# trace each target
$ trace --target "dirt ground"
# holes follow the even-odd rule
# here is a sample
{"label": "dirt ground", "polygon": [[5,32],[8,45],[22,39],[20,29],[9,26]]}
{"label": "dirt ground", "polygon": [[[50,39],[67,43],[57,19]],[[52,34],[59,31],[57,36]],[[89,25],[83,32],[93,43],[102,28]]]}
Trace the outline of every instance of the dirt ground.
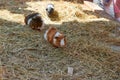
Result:
{"label": "dirt ground", "polygon": [[[111,48],[111,44],[112,45],[119,47],[120,45],[120,37],[116,35],[116,27],[119,27],[120,24],[118,23],[113,19],[112,19],[106,14],[102,11],[94,11],[87,6],[83,4],[80,4],[63,1],[48,1],[46,0],[42,1],[36,0],[38,1],[30,0],[0,0],[0,80],[120,80],[120,51],[116,51],[115,49]],[[64,48],[55,48],[50,44],[44,40],[43,35],[45,31],[49,26],[53,26],[57,28],[66,35],[67,39],[67,46]],[[45,29],[41,31],[39,31],[33,30],[24,23],[24,16],[32,13],[35,12],[39,12],[41,15],[45,23]],[[55,5],[56,15],[53,17],[48,17],[46,13],[45,8],[48,3],[52,3]],[[72,76],[67,74],[68,67],[72,67],[73,69],[73,74]]]}

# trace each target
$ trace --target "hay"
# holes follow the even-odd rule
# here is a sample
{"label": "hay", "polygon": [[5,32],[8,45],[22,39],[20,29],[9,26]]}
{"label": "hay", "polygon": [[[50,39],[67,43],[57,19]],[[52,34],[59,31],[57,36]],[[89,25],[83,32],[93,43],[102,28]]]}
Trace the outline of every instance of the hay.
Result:
{"label": "hay", "polygon": [[[116,45],[119,41],[119,37],[114,36],[115,34],[115,28],[119,25],[118,23],[103,16],[102,15],[92,11],[88,10],[83,10],[83,5],[75,3],[60,1],[36,1],[28,0],[24,2],[21,1],[23,0],[10,0],[8,4],[8,2],[8,0],[0,0],[1,4],[6,3],[5,5],[0,5],[2,6],[0,12],[0,55],[1,63],[0,67],[5,66],[6,70],[5,75],[4,73],[3,78],[6,80],[17,80],[15,79],[24,80],[59,80],[63,79],[66,80],[99,80],[97,79],[104,80],[119,80],[120,78],[120,52],[117,52],[111,49],[109,45],[112,44]],[[44,40],[43,35],[45,31],[49,26],[49,25],[57,27],[58,29],[66,35],[68,41],[67,42],[67,47],[63,49],[59,48],[55,48]],[[24,15],[26,15],[33,12],[40,12],[46,24],[46,28],[42,31],[41,32],[34,30],[33,30],[27,26],[24,25]],[[60,19],[55,19],[56,17],[54,19],[53,21],[47,16],[45,10],[45,6],[50,2],[54,4],[55,4],[55,9],[59,14],[59,18]],[[72,76],[67,75],[67,68],[69,67],[73,67],[74,71]]]}

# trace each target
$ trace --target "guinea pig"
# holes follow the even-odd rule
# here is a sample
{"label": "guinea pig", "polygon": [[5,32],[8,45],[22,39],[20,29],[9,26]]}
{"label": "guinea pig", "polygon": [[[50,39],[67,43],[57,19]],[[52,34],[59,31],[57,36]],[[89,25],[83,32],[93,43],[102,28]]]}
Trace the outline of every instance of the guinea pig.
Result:
{"label": "guinea pig", "polygon": [[54,12],[54,5],[52,4],[48,4],[46,8],[47,14],[48,15],[52,15]]}
{"label": "guinea pig", "polygon": [[51,27],[47,30],[46,31],[44,35],[45,40],[46,40],[50,43],[55,47],[65,47],[66,45],[66,38],[62,33],[58,32],[56,28],[55,27]]}
{"label": "guinea pig", "polygon": [[30,26],[32,29],[41,30],[44,28],[44,23],[40,14],[38,13],[33,13],[31,14],[30,14],[26,16],[24,22],[25,20],[25,24]]}

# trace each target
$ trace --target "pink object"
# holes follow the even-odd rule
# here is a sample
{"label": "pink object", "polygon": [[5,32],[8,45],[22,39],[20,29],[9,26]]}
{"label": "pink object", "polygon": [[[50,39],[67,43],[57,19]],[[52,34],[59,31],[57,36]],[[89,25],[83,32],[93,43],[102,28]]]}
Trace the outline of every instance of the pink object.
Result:
{"label": "pink object", "polygon": [[114,0],[114,12],[116,13],[120,13],[120,0]]}

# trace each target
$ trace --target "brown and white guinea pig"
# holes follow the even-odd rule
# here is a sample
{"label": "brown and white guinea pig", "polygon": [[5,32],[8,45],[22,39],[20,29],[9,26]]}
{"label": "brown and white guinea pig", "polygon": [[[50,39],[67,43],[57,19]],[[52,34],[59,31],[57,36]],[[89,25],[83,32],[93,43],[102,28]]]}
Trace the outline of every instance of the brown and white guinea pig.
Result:
{"label": "brown and white guinea pig", "polygon": [[47,5],[46,10],[48,16],[53,14],[54,12],[54,5],[50,3],[50,4]]}
{"label": "brown and white guinea pig", "polygon": [[38,13],[34,13],[30,14],[26,16],[25,15],[25,20],[24,20],[26,25],[29,25],[32,29],[41,30],[44,28],[44,23],[40,14]]}
{"label": "brown and white guinea pig", "polygon": [[44,35],[45,40],[46,40],[51,43],[54,47],[65,47],[66,45],[66,38],[62,33],[58,32],[56,28],[55,27],[51,27],[47,30],[46,31]]}

